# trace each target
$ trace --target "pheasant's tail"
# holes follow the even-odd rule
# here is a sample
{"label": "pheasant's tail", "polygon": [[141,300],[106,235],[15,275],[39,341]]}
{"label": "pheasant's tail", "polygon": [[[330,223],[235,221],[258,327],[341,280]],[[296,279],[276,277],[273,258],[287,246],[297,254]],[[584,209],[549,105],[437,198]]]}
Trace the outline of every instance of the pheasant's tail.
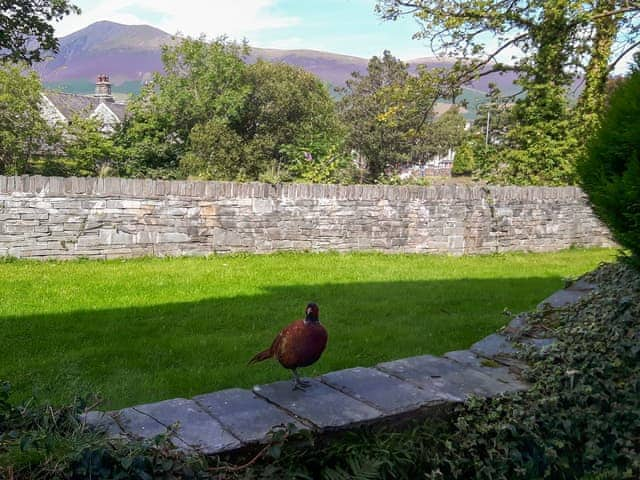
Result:
{"label": "pheasant's tail", "polygon": [[247,364],[251,364],[266,360],[272,357],[272,353],[270,348],[258,353],[251,358]]}

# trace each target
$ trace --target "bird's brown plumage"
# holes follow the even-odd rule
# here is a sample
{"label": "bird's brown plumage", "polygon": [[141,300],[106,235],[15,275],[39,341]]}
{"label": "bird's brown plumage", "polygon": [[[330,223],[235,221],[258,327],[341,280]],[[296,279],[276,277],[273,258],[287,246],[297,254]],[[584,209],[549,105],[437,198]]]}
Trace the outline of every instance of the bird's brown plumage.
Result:
{"label": "bird's brown plumage", "polygon": [[[317,306],[310,304],[307,308],[307,320],[297,320],[282,329],[273,342],[270,348],[256,354],[248,363],[254,363],[275,357],[283,367],[294,370],[301,367],[309,366],[318,360],[326,347],[328,336],[326,329],[317,321]],[[315,321],[309,321],[310,315],[309,309],[312,305],[316,309],[310,313],[315,314]]]}

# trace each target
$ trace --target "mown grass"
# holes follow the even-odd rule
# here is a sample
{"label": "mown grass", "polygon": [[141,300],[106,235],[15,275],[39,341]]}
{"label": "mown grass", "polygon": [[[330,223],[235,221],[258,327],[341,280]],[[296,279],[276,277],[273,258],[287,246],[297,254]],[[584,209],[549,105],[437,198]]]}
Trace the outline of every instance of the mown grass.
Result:
{"label": "mown grass", "polygon": [[464,348],[508,322],[504,309],[515,313],[533,308],[540,300],[563,286],[563,278],[577,276],[614,257],[615,250],[590,250],[569,250],[557,253],[458,257],[409,255],[355,254],[298,254],[218,256],[203,258],[142,259],[135,260],[52,262],[17,261],[0,263],[0,379],[10,380],[19,399],[34,394],[46,401],[61,402],[80,391],[100,392],[105,398],[104,408],[116,408],[174,397],[185,397],[230,387],[242,387],[289,378],[289,373],[272,361],[248,367],[245,362],[256,352],[268,346],[280,328],[303,314],[307,301],[319,303],[321,319],[329,331],[329,347],[319,362],[303,372],[310,376],[333,370],[426,353],[437,354]]}

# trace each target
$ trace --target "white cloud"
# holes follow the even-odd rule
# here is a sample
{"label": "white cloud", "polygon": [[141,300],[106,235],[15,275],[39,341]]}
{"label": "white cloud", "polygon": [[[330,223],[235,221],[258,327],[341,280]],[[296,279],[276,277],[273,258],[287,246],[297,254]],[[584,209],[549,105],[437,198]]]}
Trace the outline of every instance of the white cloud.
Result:
{"label": "white cloud", "polygon": [[75,2],[82,8],[83,14],[68,16],[55,26],[57,35],[64,36],[97,21],[108,20],[126,24],[150,24],[172,34],[179,32],[192,36],[203,34],[209,37],[215,37],[224,34],[236,39],[240,39],[255,32],[292,26],[299,24],[300,19],[290,16],[273,14],[270,10],[275,4],[277,0],[236,0],[232,2],[223,1],[177,0],[80,0]]}

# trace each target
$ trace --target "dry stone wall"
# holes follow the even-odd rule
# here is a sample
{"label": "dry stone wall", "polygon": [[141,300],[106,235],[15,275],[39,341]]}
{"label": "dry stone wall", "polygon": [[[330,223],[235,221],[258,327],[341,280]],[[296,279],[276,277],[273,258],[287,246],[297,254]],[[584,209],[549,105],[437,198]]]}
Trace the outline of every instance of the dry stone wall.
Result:
{"label": "dry stone wall", "polygon": [[592,213],[585,195],[576,187],[489,187],[456,185],[424,187],[314,185],[138,180],[114,178],[67,178],[34,176],[0,177],[0,255],[27,258],[106,258],[148,255],[202,255],[214,253],[245,252],[263,253],[292,250],[327,251],[372,251],[464,254],[515,251],[552,251],[574,246],[613,246],[608,231]]}

